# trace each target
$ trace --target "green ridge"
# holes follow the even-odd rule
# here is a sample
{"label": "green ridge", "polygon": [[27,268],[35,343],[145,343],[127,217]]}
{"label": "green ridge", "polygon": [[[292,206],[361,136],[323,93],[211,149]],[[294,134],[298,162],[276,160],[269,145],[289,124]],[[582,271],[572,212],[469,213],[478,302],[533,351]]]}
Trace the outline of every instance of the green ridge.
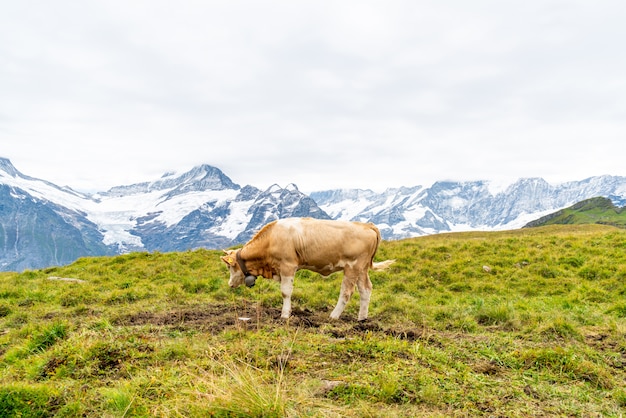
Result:
{"label": "green ridge", "polygon": [[525,227],[533,227],[560,224],[599,224],[615,226],[621,228],[626,228],[626,211],[615,206],[610,199],[602,197],[596,197],[579,202],[572,206],[543,217],[526,225]]}

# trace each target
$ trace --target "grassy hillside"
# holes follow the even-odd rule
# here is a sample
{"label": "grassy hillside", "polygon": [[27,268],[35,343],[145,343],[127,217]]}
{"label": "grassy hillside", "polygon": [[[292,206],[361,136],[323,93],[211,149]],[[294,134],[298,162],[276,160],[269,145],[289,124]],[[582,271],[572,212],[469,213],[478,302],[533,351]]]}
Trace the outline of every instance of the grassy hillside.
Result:
{"label": "grassy hillside", "polygon": [[[0,416],[59,416],[275,417],[452,416],[622,416],[626,411],[626,231],[604,225],[546,227],[504,232],[444,234],[381,244],[377,259],[398,259],[389,271],[371,274],[374,285],[369,321],[357,323],[358,299],[356,293],[339,322],[327,319],[338,296],[341,274],[326,278],[307,272],[299,272],[293,298],[295,314],[288,322],[278,320],[282,301],[277,283],[259,279],[255,288],[228,289],[226,268],[220,262],[218,252],[204,250],[180,253],[135,253],[124,256],[80,259],[71,266],[0,275]],[[82,279],[68,282],[53,278]]]}
{"label": "grassy hillside", "polygon": [[610,199],[602,197],[598,197],[582,201],[570,207],[545,216],[535,221],[530,222],[526,227],[532,227],[561,224],[599,224],[615,226],[621,228],[626,228],[626,211],[615,206]]}

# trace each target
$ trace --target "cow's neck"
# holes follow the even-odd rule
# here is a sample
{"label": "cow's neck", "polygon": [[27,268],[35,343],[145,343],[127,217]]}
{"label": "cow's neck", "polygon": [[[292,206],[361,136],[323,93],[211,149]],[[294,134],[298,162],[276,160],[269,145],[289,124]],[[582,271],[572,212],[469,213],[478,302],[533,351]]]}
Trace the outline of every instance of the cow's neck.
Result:
{"label": "cow's neck", "polygon": [[241,250],[238,250],[236,254],[236,260],[238,264],[244,275],[244,277],[250,275],[250,273],[247,268],[246,269],[245,263],[241,256]]}
{"label": "cow's neck", "polygon": [[256,276],[262,276],[269,279],[273,278],[277,272],[262,258],[254,256],[254,250],[251,254],[249,246],[245,246],[237,252],[236,258],[240,268],[245,276],[249,274]]}

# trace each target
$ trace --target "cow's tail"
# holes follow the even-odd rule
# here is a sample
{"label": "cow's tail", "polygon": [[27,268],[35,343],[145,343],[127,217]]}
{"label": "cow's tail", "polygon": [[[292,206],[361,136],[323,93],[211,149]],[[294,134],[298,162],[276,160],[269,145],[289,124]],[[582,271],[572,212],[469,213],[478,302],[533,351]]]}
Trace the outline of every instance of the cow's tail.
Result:
{"label": "cow's tail", "polygon": [[391,260],[387,260],[380,262],[373,262],[371,268],[375,271],[379,271],[384,270],[387,268],[397,260],[393,259]]}
{"label": "cow's tail", "polygon": [[387,260],[380,262],[374,262],[373,260],[378,248],[382,238],[379,230],[374,224],[370,224],[372,228],[376,233],[377,239],[375,250],[374,250],[370,264],[370,268],[375,271],[381,271],[387,268],[396,261],[395,259],[391,260]]}

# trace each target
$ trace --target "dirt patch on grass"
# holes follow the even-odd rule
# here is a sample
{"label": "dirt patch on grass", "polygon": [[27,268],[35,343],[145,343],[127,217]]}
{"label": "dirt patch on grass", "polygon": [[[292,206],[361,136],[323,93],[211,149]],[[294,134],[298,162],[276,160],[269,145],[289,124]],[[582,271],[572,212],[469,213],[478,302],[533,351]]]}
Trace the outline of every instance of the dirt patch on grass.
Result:
{"label": "dirt patch on grass", "polygon": [[626,348],[622,342],[626,339],[626,335],[612,334],[607,333],[590,331],[584,337],[586,344],[599,351],[609,353],[614,353],[614,355],[607,357],[607,363],[615,369],[623,370],[626,369]]}
{"label": "dirt patch on grass", "polygon": [[336,338],[344,338],[369,332],[384,334],[395,338],[412,341],[422,338],[425,330],[408,326],[388,326],[374,319],[369,319],[365,321],[357,321],[356,317],[345,314],[338,320],[329,319],[329,313],[324,311],[314,312],[307,309],[294,309],[291,317],[287,320],[280,318],[281,310],[270,307],[261,307],[253,305],[246,308],[235,309],[231,306],[222,304],[211,304],[199,306],[186,307],[165,312],[140,312],[121,317],[114,321],[117,325],[134,326],[151,325],[186,331],[194,330],[216,334],[229,330],[245,330],[265,329],[275,327],[298,327],[306,329],[317,329],[321,332],[329,334]]}

